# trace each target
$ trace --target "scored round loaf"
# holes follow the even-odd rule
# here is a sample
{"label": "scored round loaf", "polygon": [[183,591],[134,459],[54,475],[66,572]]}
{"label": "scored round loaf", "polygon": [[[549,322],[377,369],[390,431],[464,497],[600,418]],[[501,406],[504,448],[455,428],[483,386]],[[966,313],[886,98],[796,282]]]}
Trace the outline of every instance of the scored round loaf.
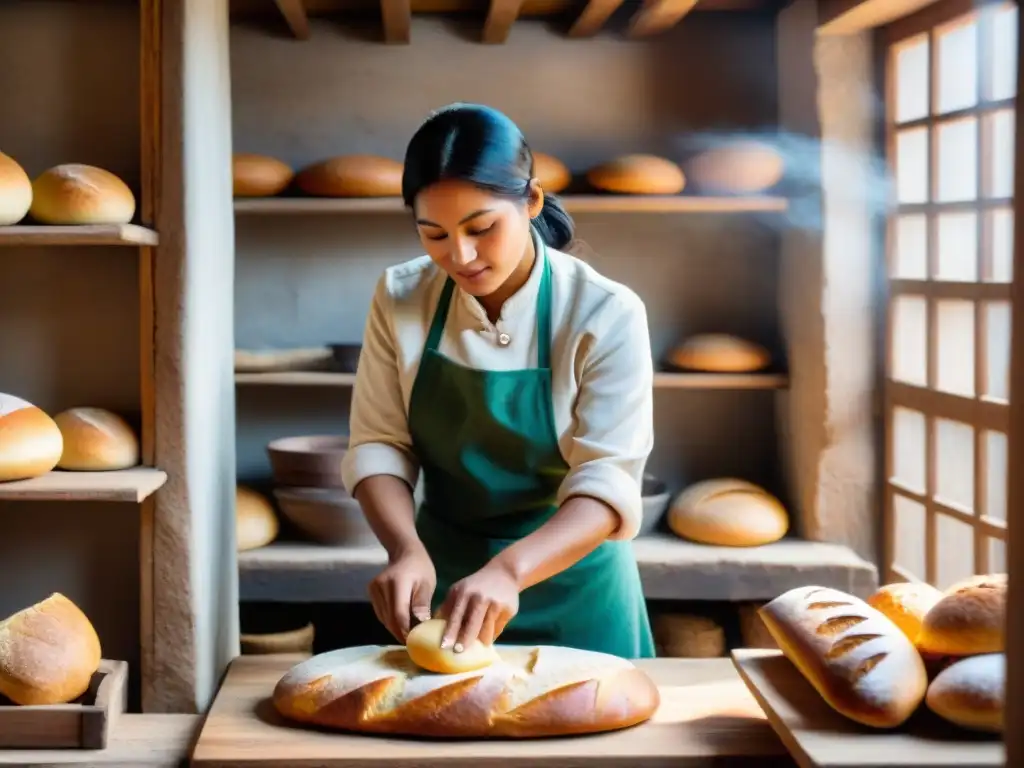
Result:
{"label": "scored round loaf", "polygon": [[997,733],[1002,733],[1004,724],[1004,707],[1006,676],[1005,667],[1005,655],[1000,653],[973,656],[958,660],[940,672],[930,684],[925,699],[928,708],[947,721],[968,729]]}
{"label": "scored round loaf", "polygon": [[765,348],[753,342],[727,334],[698,334],[689,338],[672,350],[667,362],[676,368],[721,373],[731,373],[752,372],[764,369],[771,363],[771,355]]}
{"label": "scored round loaf", "polygon": [[0,694],[19,705],[46,705],[68,703],[85,693],[100,663],[101,647],[96,631],[87,617],[71,600],[58,592],[46,599],[15,614],[0,622]]}
{"label": "scored round loaf", "polygon": [[680,537],[704,544],[723,546],[748,547],[765,545],[779,540],[787,533],[789,525],[788,515],[782,504],[764,489],[752,483],[734,478],[718,478],[701,481],[686,488],[671,502],[667,515],[667,523],[671,531]]}
{"label": "scored round loaf", "polygon": [[0,482],[29,479],[45,475],[57,466],[63,450],[63,440],[60,430],[52,418],[41,409],[24,400],[8,394],[0,393]]}
{"label": "scored round loaf", "polygon": [[567,188],[572,179],[572,175],[567,166],[554,156],[538,152],[533,152],[533,174],[538,181],[542,189],[547,193],[556,194]]}
{"label": "scored round loaf", "polygon": [[917,641],[918,647],[923,653],[956,656],[1001,652],[1005,650],[1005,627],[1007,580],[1006,574],[989,574],[971,577],[948,587],[941,599],[925,614]]}
{"label": "scored round loaf", "polygon": [[693,157],[685,166],[688,179],[703,191],[727,194],[752,194],[764,191],[778,184],[784,173],[784,158],[775,148],[761,142],[750,140],[743,140],[706,150]]}
{"label": "scored round loaf", "polygon": [[649,719],[660,705],[659,690],[649,676],[629,661],[612,655],[561,647],[497,646],[501,659],[483,669],[451,675],[428,673],[416,666],[402,646],[359,646],[320,654],[297,664],[282,677],[273,693],[273,703],[281,715],[292,720],[347,731],[430,737],[486,738],[495,737],[525,738],[593,733],[629,727]]}
{"label": "scored round loaf", "polygon": [[273,157],[258,154],[236,153],[233,157],[233,197],[264,197],[278,195],[288,187],[295,175],[293,169],[285,163]]}
{"label": "scored round loaf", "polygon": [[924,700],[928,682],[924,663],[913,644],[893,622],[859,598],[835,589],[809,586],[790,589],[758,610],[762,620],[783,653],[836,712],[860,724],[878,728],[894,728],[905,722]]}
{"label": "scored round loaf", "polygon": [[867,599],[867,603],[880,612],[896,624],[912,642],[916,643],[924,617],[931,608],[943,597],[943,593],[932,585],[922,582],[898,582],[882,586]]}
{"label": "scored round loaf", "polygon": [[31,206],[33,194],[31,181],[24,169],[12,158],[0,151],[0,226],[7,226],[19,223],[27,214]]}
{"label": "scored round loaf", "polygon": [[309,195],[324,197],[379,197],[400,196],[404,164],[390,158],[371,155],[343,155],[325,160],[302,169],[295,177],[295,184],[303,192]]}
{"label": "scored round loaf", "polygon": [[452,648],[441,649],[440,645],[447,623],[444,619],[430,619],[414,626],[406,638],[406,649],[413,662],[418,666],[428,671],[443,674],[453,674],[481,669],[500,660],[493,646],[484,644],[476,640],[457,654]]}
{"label": "scored round loaf", "polygon": [[135,198],[130,188],[116,175],[104,169],[84,164],[61,164],[45,171],[33,181],[33,197],[30,213],[33,219],[43,224],[54,225],[78,225],[123,224],[130,222],[135,212]]}
{"label": "scored round loaf", "polygon": [[588,183],[597,189],[617,194],[642,194],[665,195],[677,194],[684,189],[686,181],[682,170],[677,164],[664,158],[647,154],[632,154],[619,157],[590,169],[586,176]]}
{"label": "scored round loaf", "polygon": [[236,485],[236,547],[239,552],[266,546],[276,538],[279,532],[279,521],[271,503],[265,496],[250,488],[242,485]]}
{"label": "scored round loaf", "polygon": [[107,471],[127,469],[139,463],[140,447],[138,438],[127,422],[120,416],[107,410],[89,407],[75,407],[57,414],[54,419],[63,436],[63,451],[57,466],[62,470],[79,471]]}

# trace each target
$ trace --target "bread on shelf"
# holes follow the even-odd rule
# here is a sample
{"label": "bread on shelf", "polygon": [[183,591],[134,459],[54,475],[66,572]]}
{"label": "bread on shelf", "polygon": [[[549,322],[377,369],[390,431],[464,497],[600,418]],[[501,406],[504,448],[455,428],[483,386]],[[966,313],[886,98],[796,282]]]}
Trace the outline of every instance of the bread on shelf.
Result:
{"label": "bread on shelf", "polygon": [[676,163],[664,158],[648,154],[631,154],[619,157],[591,168],[586,175],[588,183],[595,188],[606,192],[631,195],[672,195],[680,193],[685,187],[686,181],[682,170]]}
{"label": "bread on shelf", "polygon": [[928,583],[920,582],[895,582],[881,587],[867,599],[867,603],[879,611],[897,625],[912,642],[916,643],[925,615],[944,596],[941,591]]}
{"label": "bread on shelf", "polygon": [[300,171],[295,178],[295,186],[307,195],[322,197],[383,197],[400,196],[404,163],[389,158],[372,155],[351,154],[334,157],[310,165]]}
{"label": "bread on shelf", "polygon": [[237,484],[235,507],[236,529],[236,547],[239,552],[263,547],[275,540],[279,532],[279,521],[272,505],[268,498],[249,487]]}
{"label": "bread on shelf", "polygon": [[63,440],[60,429],[51,417],[41,409],[26,401],[12,395],[0,393],[0,482],[30,479],[45,475],[57,466],[63,452]]}
{"label": "bread on shelf", "polygon": [[458,674],[434,674],[417,667],[403,646],[359,646],[319,654],[292,667],[276,685],[272,701],[280,714],[294,721],[350,731],[432,737],[518,737],[564,736],[613,730],[635,725],[650,718],[661,703],[658,688],[646,673],[627,660],[612,655],[560,647],[495,646],[501,659],[482,669]]}
{"label": "bread on shelf", "polygon": [[277,158],[264,155],[245,153],[234,153],[232,160],[233,197],[237,198],[250,197],[265,197],[277,195],[284,191],[292,181],[295,174],[291,167]]}
{"label": "bread on shelf", "polygon": [[971,577],[950,586],[924,617],[916,644],[922,652],[935,655],[962,656],[1004,651],[1007,580],[1007,574],[990,574]]}
{"label": "bread on shelf", "polygon": [[756,343],[728,334],[698,334],[688,338],[671,351],[666,361],[670,367],[677,369],[719,373],[747,373],[762,370],[771,364],[771,355],[768,350]]}
{"label": "bread on shelf", "polygon": [[703,544],[740,547],[760,546],[780,540],[788,532],[789,520],[785,507],[772,494],[755,484],[735,478],[716,478],[702,481],[685,488],[671,502],[667,515],[668,528],[679,537]]}
{"label": "bread on shelf", "polygon": [[1004,708],[1006,677],[1006,667],[1005,654],[994,653],[973,656],[957,660],[938,674],[929,686],[926,696],[926,704],[933,712],[949,722],[968,729],[1001,734],[1004,726]]}
{"label": "bread on shelf", "polygon": [[138,437],[126,421],[118,415],[105,409],[89,407],[75,407],[57,414],[54,419],[63,436],[63,451],[57,468],[72,471],[109,471],[126,469],[138,465],[140,458],[140,446]]}
{"label": "bread on shelf", "polygon": [[557,194],[570,185],[572,178],[572,173],[562,161],[551,155],[539,152],[533,152],[533,174],[545,193]]}
{"label": "bread on shelf", "polygon": [[31,206],[33,194],[31,180],[23,168],[12,157],[0,152],[0,226],[7,226],[19,223],[27,214]]}
{"label": "bread on shelf", "polygon": [[48,225],[79,225],[124,224],[129,223],[134,215],[136,203],[133,193],[124,181],[110,171],[90,165],[70,163],[55,166],[43,172],[33,182],[33,197],[30,213],[35,221]]}
{"label": "bread on shelf", "polygon": [[784,175],[785,163],[783,156],[777,149],[763,142],[747,139],[728,142],[701,152],[684,164],[688,179],[702,192],[717,194],[747,195],[761,193],[778,184]]}

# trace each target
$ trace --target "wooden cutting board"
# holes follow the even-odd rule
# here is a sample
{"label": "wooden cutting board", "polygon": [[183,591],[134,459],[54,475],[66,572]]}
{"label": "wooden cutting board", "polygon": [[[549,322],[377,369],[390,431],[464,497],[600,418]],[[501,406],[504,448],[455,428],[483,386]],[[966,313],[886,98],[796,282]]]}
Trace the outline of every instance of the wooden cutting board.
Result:
{"label": "wooden cutting board", "polygon": [[1003,768],[1006,753],[999,737],[976,734],[945,722],[923,707],[901,728],[891,731],[872,729],[857,724],[832,710],[792,663],[778,650],[737,649],[731,653],[740,675],[764,710],[770,722],[801,768],[938,768],[952,766],[960,768]]}
{"label": "wooden cutting board", "polygon": [[240,656],[232,662],[204,724],[193,755],[192,765],[208,768],[312,768],[542,768],[733,768],[791,768],[795,765],[727,658],[694,660],[660,659],[637,662],[659,683],[663,704],[651,722],[619,732],[571,738],[512,741],[434,741],[345,734],[293,726],[278,716],[268,700],[277,682],[303,655]]}

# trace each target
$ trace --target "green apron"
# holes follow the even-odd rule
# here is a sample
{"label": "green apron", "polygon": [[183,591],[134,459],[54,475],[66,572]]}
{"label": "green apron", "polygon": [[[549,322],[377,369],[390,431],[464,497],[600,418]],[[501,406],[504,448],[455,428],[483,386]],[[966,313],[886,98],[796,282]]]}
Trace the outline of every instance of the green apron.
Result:
{"label": "green apron", "polygon": [[[480,569],[504,548],[536,530],[556,513],[556,493],[569,468],[559,450],[553,411],[550,360],[551,334],[551,270],[543,244],[535,237],[542,274],[537,300],[538,368],[507,371],[476,370],[455,363],[438,352],[454,289],[453,280],[446,280],[431,325],[411,397],[409,423],[414,450],[423,470],[425,495],[415,526],[438,572],[433,609],[442,604],[452,584]],[[636,562],[630,541],[606,541],[572,567],[521,592],[519,612],[509,623],[498,641],[507,644],[550,644],[604,652],[627,658],[653,657],[656,653]]]}

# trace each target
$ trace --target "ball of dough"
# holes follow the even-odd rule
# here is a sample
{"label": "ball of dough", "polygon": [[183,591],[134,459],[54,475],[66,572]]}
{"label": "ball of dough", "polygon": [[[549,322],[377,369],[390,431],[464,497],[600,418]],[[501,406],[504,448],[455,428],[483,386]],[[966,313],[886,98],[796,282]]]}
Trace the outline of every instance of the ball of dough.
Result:
{"label": "ball of dough", "polygon": [[236,153],[233,157],[233,197],[264,197],[278,195],[287,188],[295,175],[292,168],[278,159],[264,155]]}
{"label": "ball of dough", "polygon": [[452,674],[471,671],[483,668],[499,660],[497,652],[493,647],[476,640],[458,654],[450,648],[441,649],[440,645],[447,623],[444,619],[431,619],[414,626],[406,638],[406,646],[409,656],[416,665],[428,671],[443,674]]}
{"label": "ball of dough", "polygon": [[236,486],[236,547],[239,552],[259,548],[270,544],[279,534],[279,521],[272,505],[265,496],[245,486],[240,485]]}
{"label": "ball of dough", "polygon": [[0,482],[29,479],[45,475],[57,466],[63,450],[63,441],[60,429],[49,415],[34,405],[12,395],[0,393]]}
{"label": "ball of dough", "polygon": [[668,362],[676,368],[719,373],[730,373],[753,372],[766,368],[771,363],[771,355],[766,349],[755,343],[727,334],[699,334],[689,338],[671,352]]}
{"label": "ball of dough", "polygon": [[305,168],[296,175],[295,182],[297,187],[307,195],[327,197],[383,197],[400,196],[404,164],[389,158],[369,155],[345,155],[328,159]]}
{"label": "ball of dough", "polygon": [[538,152],[533,152],[533,174],[537,179],[543,191],[552,194],[556,194],[567,188],[572,179],[572,175],[567,166],[554,156]]}
{"label": "ball of dough", "polygon": [[64,447],[58,466],[61,470],[84,471],[106,471],[127,469],[139,463],[140,447],[138,438],[126,421],[118,415],[104,409],[88,407],[76,407],[60,413],[53,418],[62,434]]}
{"label": "ball of dough", "polygon": [[593,187],[608,192],[626,194],[671,195],[680,193],[685,186],[685,177],[680,167],[672,161],[652,155],[644,154],[633,154],[620,157],[592,168],[587,174],[587,180]]}
{"label": "ball of dough", "polygon": [[765,490],[754,484],[733,478],[722,478],[699,482],[685,489],[673,500],[668,513],[668,526],[676,535],[699,543],[722,546],[746,547],[765,545],[779,540],[787,533],[789,525],[788,514],[780,502]]}
{"label": "ball of dough", "polygon": [[60,225],[124,224],[130,222],[135,212],[135,198],[127,184],[114,174],[101,168],[82,164],[61,164],[45,171],[33,181],[33,198],[30,210],[32,218],[43,224]]}
{"label": "ball of dough", "polygon": [[762,192],[776,185],[782,178],[784,171],[784,160],[781,154],[774,148],[756,141],[744,140],[707,150],[697,155],[686,164],[687,177],[703,191],[727,194],[753,194]]}
{"label": "ball of dough", "polygon": [[23,168],[12,158],[0,152],[0,226],[7,226],[16,224],[24,218],[31,207],[33,194],[31,181]]}

